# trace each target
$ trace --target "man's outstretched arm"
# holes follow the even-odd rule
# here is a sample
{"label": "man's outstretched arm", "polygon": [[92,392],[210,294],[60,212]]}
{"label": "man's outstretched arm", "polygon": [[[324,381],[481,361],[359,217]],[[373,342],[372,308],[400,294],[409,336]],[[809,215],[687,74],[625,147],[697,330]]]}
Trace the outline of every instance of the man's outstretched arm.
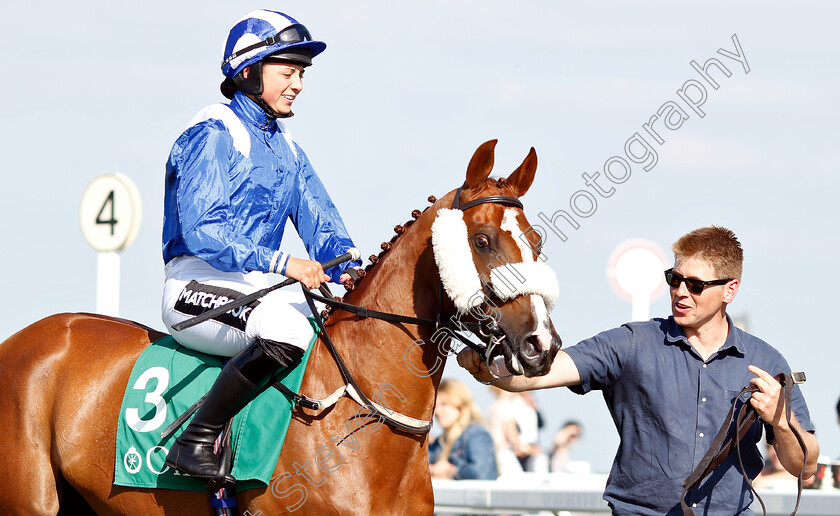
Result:
{"label": "man's outstretched arm", "polygon": [[[581,384],[581,379],[577,367],[569,355],[561,349],[553,361],[551,369],[546,375],[528,378],[523,376],[514,376],[493,381],[493,385],[507,391],[516,392]],[[494,376],[488,370],[486,364],[477,352],[468,348],[461,352],[457,358],[459,365],[467,370],[478,380],[485,383],[494,380]]]}

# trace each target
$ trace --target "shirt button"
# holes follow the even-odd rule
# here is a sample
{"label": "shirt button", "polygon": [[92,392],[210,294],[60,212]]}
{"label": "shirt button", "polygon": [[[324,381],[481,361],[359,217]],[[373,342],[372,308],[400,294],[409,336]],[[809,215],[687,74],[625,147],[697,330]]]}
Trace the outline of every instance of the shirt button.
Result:
{"label": "shirt button", "polygon": [[707,401],[706,397],[702,397],[704,398],[701,398],[701,402],[705,403]]}
{"label": "shirt button", "polygon": [[704,433],[700,432],[702,433],[699,433],[699,437],[702,438],[704,437]]}
{"label": "shirt button", "polygon": [[707,364],[704,363],[702,366],[702,368],[707,368]]}
{"label": "shirt button", "polygon": [[694,502],[692,505],[693,508],[696,508],[697,506],[696,502],[695,504]]}

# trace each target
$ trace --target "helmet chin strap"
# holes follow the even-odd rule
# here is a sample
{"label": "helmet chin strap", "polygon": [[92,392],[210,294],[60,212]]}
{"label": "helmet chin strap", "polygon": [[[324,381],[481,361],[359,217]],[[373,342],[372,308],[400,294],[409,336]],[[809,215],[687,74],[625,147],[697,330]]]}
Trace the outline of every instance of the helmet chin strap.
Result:
{"label": "helmet chin strap", "polygon": [[256,102],[264,111],[268,117],[272,119],[283,118],[287,118],[291,117],[295,114],[291,111],[285,114],[278,113],[266,103],[261,94],[257,95],[252,95],[250,98]]}
{"label": "helmet chin strap", "polygon": [[[280,113],[271,108],[268,104],[262,97],[263,92],[262,69],[263,61],[258,61],[250,66],[249,76],[247,78],[241,73],[232,79],[233,86],[246,95],[259,105],[270,119],[284,118],[288,118],[294,115],[291,111],[285,114]],[[222,91],[226,97],[225,86],[230,87],[232,86],[226,81],[222,83]],[[232,98],[232,95],[227,98]]]}

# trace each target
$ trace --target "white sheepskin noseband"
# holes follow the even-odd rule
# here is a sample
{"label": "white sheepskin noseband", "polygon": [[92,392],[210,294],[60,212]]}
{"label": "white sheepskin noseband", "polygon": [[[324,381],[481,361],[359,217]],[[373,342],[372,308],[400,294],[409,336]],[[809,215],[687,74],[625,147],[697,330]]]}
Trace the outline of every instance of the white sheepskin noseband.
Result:
{"label": "white sheepskin noseband", "polygon": [[[472,257],[467,228],[463,218],[463,211],[455,209],[440,209],[432,226],[432,245],[435,259],[445,291],[453,301],[459,313],[464,313],[486,301],[478,272]],[[542,262],[509,263],[491,270],[491,286],[495,294],[501,299],[506,301],[521,295],[537,294],[543,297],[549,314],[559,298],[559,286],[555,273]]]}
{"label": "white sheepskin noseband", "polygon": [[432,241],[434,257],[439,270],[440,277],[447,294],[454,303],[459,313],[466,313],[472,308],[481,304],[485,301],[480,280],[473,261],[469,245],[469,239],[466,225],[463,220],[463,211],[455,209],[440,209],[432,226]]}
{"label": "white sheepskin noseband", "polygon": [[509,264],[491,269],[491,286],[495,294],[504,301],[523,295],[536,294],[542,296],[546,305],[547,313],[551,312],[559,296],[559,284],[554,271],[543,262],[525,262],[521,263]]}

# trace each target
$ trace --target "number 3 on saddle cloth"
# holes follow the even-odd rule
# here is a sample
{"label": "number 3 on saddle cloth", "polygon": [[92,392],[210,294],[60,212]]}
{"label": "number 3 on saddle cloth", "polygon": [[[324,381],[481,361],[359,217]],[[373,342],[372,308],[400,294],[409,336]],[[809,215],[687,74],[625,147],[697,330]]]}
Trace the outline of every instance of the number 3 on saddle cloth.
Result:
{"label": "number 3 on saddle cloth", "polygon": [[[205,492],[207,482],[179,474],[164,464],[170,445],[187,425],[190,419],[185,420],[174,433],[164,438],[160,434],[210,389],[224,364],[220,358],[191,350],[179,345],[170,335],[151,344],[138,359],[133,368],[119,414],[116,447],[114,484],[127,487],[160,488]],[[269,485],[291,419],[293,402],[276,388],[267,388],[235,416],[230,426],[232,455],[231,475],[237,479],[237,491]],[[297,366],[282,372],[275,378],[293,392],[298,393],[312,346],[312,342]],[[318,331],[317,324],[310,318],[314,332]]]}

